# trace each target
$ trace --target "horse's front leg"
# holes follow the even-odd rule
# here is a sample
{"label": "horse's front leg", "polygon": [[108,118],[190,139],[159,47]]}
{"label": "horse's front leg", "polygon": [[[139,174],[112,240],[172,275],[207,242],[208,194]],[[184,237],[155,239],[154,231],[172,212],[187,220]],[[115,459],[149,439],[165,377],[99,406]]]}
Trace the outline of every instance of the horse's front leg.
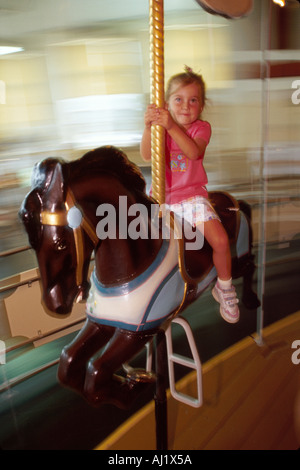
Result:
{"label": "horse's front leg", "polygon": [[87,319],[85,324],[78,334],[70,344],[64,347],[62,351],[58,368],[58,380],[65,386],[73,389],[81,393],[83,392],[87,365],[91,357],[105,345],[114,334],[115,328],[107,326],[101,326]]}
{"label": "horse's front leg", "polygon": [[155,375],[148,373],[142,374],[140,379],[133,376],[122,377],[114,373],[121,369],[122,365],[128,361],[141,351],[148,341],[153,340],[153,334],[139,333],[122,330],[117,330],[102,355],[91,359],[88,365],[84,388],[84,395],[88,402],[94,406],[100,405],[104,403],[110,403],[122,409],[128,409],[139,394],[155,382]]}

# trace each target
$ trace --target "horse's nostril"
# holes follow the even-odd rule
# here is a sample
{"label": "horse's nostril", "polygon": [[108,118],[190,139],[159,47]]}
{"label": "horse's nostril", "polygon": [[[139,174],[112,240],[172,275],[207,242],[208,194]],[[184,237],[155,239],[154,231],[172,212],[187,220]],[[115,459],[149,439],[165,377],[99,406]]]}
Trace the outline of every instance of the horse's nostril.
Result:
{"label": "horse's nostril", "polygon": [[72,308],[72,304],[70,305],[69,306],[67,302],[61,288],[57,283],[56,285],[51,288],[44,296],[44,300],[46,305],[49,310],[55,313],[60,314],[67,314],[71,312]]}

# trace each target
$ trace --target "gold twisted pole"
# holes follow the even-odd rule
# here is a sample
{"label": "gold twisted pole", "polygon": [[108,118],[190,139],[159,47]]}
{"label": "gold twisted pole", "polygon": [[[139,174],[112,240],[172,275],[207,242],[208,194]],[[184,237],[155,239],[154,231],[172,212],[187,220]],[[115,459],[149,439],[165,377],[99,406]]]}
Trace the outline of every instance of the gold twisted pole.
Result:
{"label": "gold twisted pole", "polygon": [[[163,0],[150,0],[150,90],[150,98],[152,103],[159,107],[164,107],[164,9]],[[160,205],[165,202],[165,133],[162,126],[152,126],[151,131],[151,154],[152,176],[152,195]]]}

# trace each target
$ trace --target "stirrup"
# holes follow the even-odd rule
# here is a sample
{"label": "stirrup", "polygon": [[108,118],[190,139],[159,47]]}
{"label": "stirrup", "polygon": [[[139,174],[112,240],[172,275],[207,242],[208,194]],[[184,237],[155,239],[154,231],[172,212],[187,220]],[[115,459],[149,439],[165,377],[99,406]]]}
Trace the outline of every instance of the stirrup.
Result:
{"label": "stirrup", "polygon": [[[172,321],[165,332],[168,356],[169,376],[170,391],[173,398],[183,403],[196,408],[201,407],[203,403],[202,380],[202,367],[198,352],[190,325],[186,319],[180,316],[176,316]],[[192,369],[196,370],[197,380],[197,398],[192,397],[177,391],[175,384],[174,362]],[[184,328],[193,358],[188,358],[173,352],[172,335],[172,323],[176,323],[180,325]]]}
{"label": "stirrup", "polygon": [[151,370],[152,362],[152,342],[146,343],[147,352],[146,369],[136,368],[132,367],[128,362],[122,364],[123,369],[126,373],[126,378],[132,381],[146,383],[152,383],[156,382],[156,374]]}
{"label": "stirrup", "polygon": [[[169,383],[171,395],[172,395],[174,399],[195,408],[201,407],[203,403],[202,378],[202,366],[191,328],[187,320],[179,315],[173,319],[165,331],[166,343],[168,358]],[[176,390],[175,380],[174,362],[192,369],[196,370],[197,380],[197,398],[191,397]],[[193,358],[188,358],[173,352],[172,335],[172,323],[176,323],[180,325],[184,328]],[[146,345],[147,350],[145,375],[149,377],[149,380],[144,381],[149,381],[156,376],[152,371],[153,355],[153,341],[151,340]],[[127,362],[122,366],[129,376],[135,371]]]}

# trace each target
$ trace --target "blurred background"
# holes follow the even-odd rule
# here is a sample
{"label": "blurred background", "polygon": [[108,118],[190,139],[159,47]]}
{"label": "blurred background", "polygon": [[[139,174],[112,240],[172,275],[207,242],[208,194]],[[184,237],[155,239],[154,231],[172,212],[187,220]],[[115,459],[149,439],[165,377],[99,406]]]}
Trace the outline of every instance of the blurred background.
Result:
{"label": "blurred background", "polygon": [[[18,207],[30,186],[30,178],[34,163],[48,156],[59,156],[68,160],[80,157],[87,150],[105,144],[120,146],[136,164],[144,165],[139,156],[139,144],[143,128],[143,114],[149,99],[149,23],[148,0],[87,0],[83,3],[79,0],[0,0],[0,252],[28,244],[17,218]],[[261,197],[263,179],[268,178],[267,196],[275,203],[281,196],[292,201],[292,207],[281,208],[281,204],[269,208],[267,216],[273,220],[268,235],[268,240],[278,240],[299,232],[299,192],[300,161],[299,150],[300,128],[300,104],[293,104],[292,93],[299,102],[300,74],[299,32],[300,6],[297,0],[286,2],[284,9],[269,0],[256,0],[250,16],[237,20],[229,20],[206,13],[194,0],[165,0],[165,79],[183,69],[184,63],[203,74],[207,84],[208,100],[204,116],[212,125],[213,135],[204,160],[211,188],[217,187],[246,192],[250,201],[257,202]]]}
{"label": "blurred background", "polygon": [[[79,158],[90,149],[106,144],[121,147],[131,160],[141,167],[149,187],[151,175],[150,167],[140,159],[139,146],[143,130],[143,115],[149,100],[150,81],[149,58],[149,0],[0,0],[0,339],[11,352],[6,357],[6,368],[1,368],[0,390],[3,416],[7,417],[6,429],[3,424],[0,447],[21,448],[29,433],[21,427],[16,384],[56,361],[65,342],[56,344],[53,339],[78,328],[85,315],[84,306],[76,308],[69,319],[56,321],[45,313],[41,304],[35,255],[28,247],[27,237],[18,218],[18,211],[24,197],[29,190],[32,170],[35,163],[52,156],[71,160]],[[193,0],[165,0],[165,81],[174,73],[182,71],[185,64],[202,73],[207,85],[207,102],[203,117],[211,123],[213,134],[205,156],[205,167],[208,174],[209,190],[224,190],[247,201],[252,207],[254,240],[257,268],[257,290],[266,310],[258,309],[257,326],[253,314],[245,312],[243,316],[246,327],[239,327],[241,337],[281,317],[299,310],[300,199],[300,5],[298,0],[286,0],[284,8],[271,0],[254,0],[252,12],[245,18],[231,20],[208,14]],[[223,329],[218,340],[218,350],[233,340]],[[34,348],[52,340],[51,350],[34,355]],[[28,386],[29,392],[41,395],[45,382],[37,378],[41,388]],[[213,301],[207,300],[205,314],[210,315]],[[284,277],[287,298],[282,297]],[[51,376],[49,390],[56,379]],[[211,315],[207,322],[217,322]],[[207,349],[200,354],[207,357]]]}

